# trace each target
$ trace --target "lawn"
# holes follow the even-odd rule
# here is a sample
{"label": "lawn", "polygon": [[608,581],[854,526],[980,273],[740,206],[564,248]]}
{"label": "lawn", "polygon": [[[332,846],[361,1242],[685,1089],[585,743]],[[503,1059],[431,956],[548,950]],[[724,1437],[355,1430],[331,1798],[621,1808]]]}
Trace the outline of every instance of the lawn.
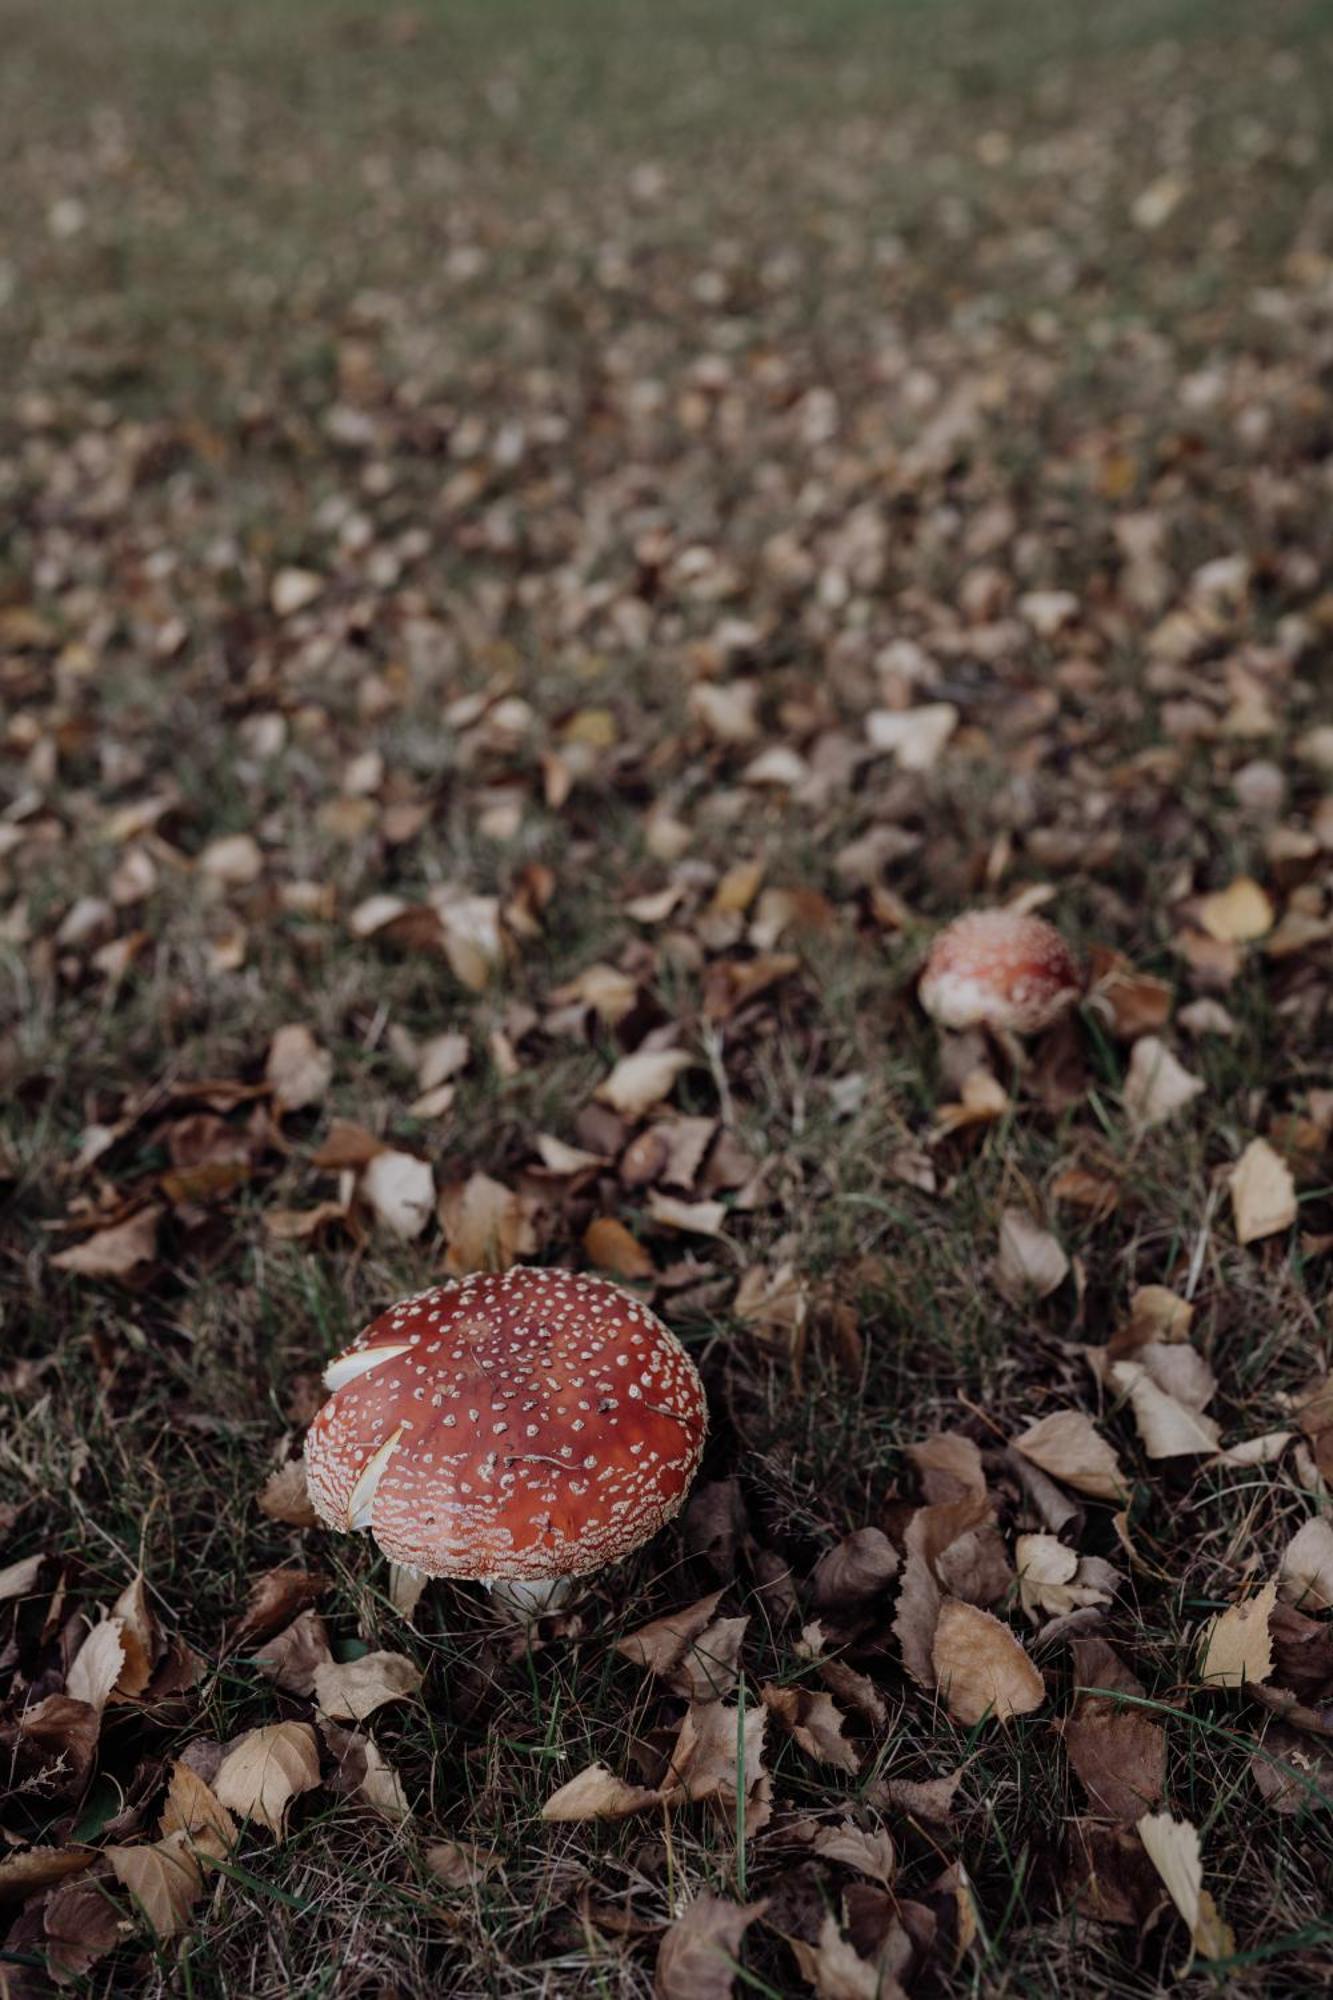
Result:
{"label": "lawn", "polygon": [[[1333,1937],[1333,179],[1333,9],[1322,0],[1111,0],[1095,9],[1039,1],[219,0],[0,4],[0,1926],[0,1995],[578,1997],[1311,1995],[1326,1988]],[[660,1536],[529,1630],[447,1580],[407,1594],[371,1540],[310,1524],[299,1457],[327,1361],[398,1297],[514,1260],[604,1272],[654,1307],[702,1373],[711,1433],[691,1504]],[[1015,901],[1057,924],[1086,973],[1080,1005],[1025,1047],[937,1030],[915,995],[930,937],[959,911]]]}

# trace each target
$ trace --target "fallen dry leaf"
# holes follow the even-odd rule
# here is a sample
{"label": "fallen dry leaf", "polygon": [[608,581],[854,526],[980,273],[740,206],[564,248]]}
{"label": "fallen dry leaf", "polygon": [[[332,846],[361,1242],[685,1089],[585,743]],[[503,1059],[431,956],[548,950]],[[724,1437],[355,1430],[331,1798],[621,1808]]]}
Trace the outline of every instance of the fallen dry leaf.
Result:
{"label": "fallen dry leaf", "polygon": [[662,1678],[668,1677],[679,1668],[690,1648],[713,1620],[724,1590],[718,1589],[686,1607],[649,1622],[616,1642],[615,1650],[633,1663]]}
{"label": "fallen dry leaf", "polygon": [[1223,890],[1203,897],[1198,906],[1198,920],[1207,934],[1221,943],[1249,943],[1265,935],[1273,926],[1275,914],[1271,901],[1260,885],[1251,878],[1243,876],[1235,879]]}
{"label": "fallen dry leaf", "polygon": [[[1164,1727],[1131,1702],[1143,1693],[1142,1687],[1104,1640],[1093,1638],[1073,1641],[1078,1690],[1072,1712],[1060,1729],[1070,1763],[1085,1790],[1093,1813],[1123,1823],[1133,1823],[1162,1797],[1165,1784],[1167,1741]],[[1132,1697],[1129,1703],[1115,1699],[1121,1694]]]}
{"label": "fallen dry leaf", "polygon": [[1219,1915],[1210,1893],[1204,1890],[1198,1829],[1189,1821],[1177,1820],[1166,1812],[1142,1816],[1137,1823],[1138,1834],[1191,1936],[1195,1949],[1209,1960],[1231,1957],[1235,1948],[1234,1936]]}
{"label": "fallen dry leaf", "polygon": [[333,1056],[319,1045],[310,1029],[303,1024],[289,1024],[277,1029],[268,1052],[265,1075],[280,1111],[295,1112],[319,1104],[327,1093],[333,1074]]}
{"label": "fallen dry leaf", "polygon": [[303,1528],[317,1526],[318,1517],[309,1498],[304,1461],[298,1457],[272,1472],[257,1496],[256,1503],[260,1511],[268,1517],[288,1525]]}
{"label": "fallen dry leaf", "polygon": [[338,1720],[363,1721],[384,1703],[409,1697],[419,1689],[422,1679],[421,1670],[405,1655],[379,1650],[347,1663],[329,1661],[316,1666],[314,1673],[315,1698],[323,1712]]}
{"label": "fallen dry leaf", "polygon": [[1283,1554],[1280,1565],[1281,1593],[1284,1600],[1309,1613],[1333,1609],[1333,1524],[1323,1516],[1315,1516],[1306,1522],[1294,1535]]}
{"label": "fallen dry leaf", "polygon": [[1220,1438],[1219,1424],[1163,1390],[1140,1361],[1120,1361],[1112,1363],[1106,1374],[1110,1385],[1129,1399],[1146,1454],[1154,1460],[1216,1452]]}
{"label": "fallen dry leaf", "polygon": [[177,1833],[184,1834],[192,1846],[215,1856],[228,1853],[238,1842],[239,1832],[234,1819],[201,1776],[182,1760],[173,1764],[171,1779],[159,1823],[159,1833],[164,1837]]}
{"label": "fallen dry leaf", "polygon": [[1014,1440],[1014,1450],[1044,1472],[1092,1498],[1114,1503],[1124,1502],[1130,1488],[1114,1449],[1098,1435],[1086,1413],[1071,1410],[1058,1412],[1031,1425],[1028,1430]]}
{"label": "fallen dry leaf", "polygon": [[359,1190],[377,1219],[391,1235],[410,1242],[422,1234],[436,1206],[434,1180],[430,1164],[404,1152],[385,1150],[376,1153],[363,1168]]}
{"label": "fallen dry leaf", "polygon": [[645,1280],[654,1276],[656,1267],[651,1256],[623,1224],[613,1218],[599,1217],[589,1224],[584,1236],[584,1248],[590,1261],[600,1269],[620,1278],[632,1281]]}
{"label": "fallen dry leaf", "polygon": [[73,1700],[85,1702],[97,1712],[101,1711],[124,1668],[126,1655],[123,1638],[124,1620],[112,1616],[103,1620],[93,1629],[80,1648],[67,1674],[65,1692]]}
{"label": "fallen dry leaf", "polygon": [[484,1880],[499,1867],[499,1857],[494,1850],[482,1848],[473,1843],[454,1840],[427,1844],[423,1852],[423,1859],[432,1876],[446,1887],[455,1890],[469,1889]]}
{"label": "fallen dry leaf", "polygon": [[324,1622],[314,1610],[307,1610],[285,1628],[266,1640],[252,1657],[259,1670],[289,1692],[307,1696],[314,1694],[317,1669],[332,1659]]}
{"label": "fallen dry leaf", "polygon": [[47,1947],[47,1969],[59,1985],[66,1985],[83,1975],[130,1934],[131,1926],[121,1918],[111,1899],[97,1881],[79,1878],[65,1882],[46,1897],[42,1912],[42,1925]]}
{"label": "fallen dry leaf", "polygon": [[859,1771],[861,1759],[857,1749],[844,1734],[845,1718],[828,1692],[800,1687],[766,1684],[761,1690],[762,1701],[807,1755],[849,1772]]}
{"label": "fallen dry leaf", "polygon": [[1254,1138],[1246,1147],[1229,1175],[1229,1186],[1238,1239],[1244,1245],[1281,1232],[1296,1222],[1297,1204],[1294,1178],[1288,1165],[1264,1138]]}
{"label": "fallen dry leaf", "polygon": [[542,1819],[550,1821],[582,1821],[603,1818],[621,1818],[659,1804],[660,1794],[651,1788],[629,1784],[615,1776],[604,1763],[594,1763],[575,1776],[548,1798],[542,1809]]}
{"label": "fallen dry leaf", "polygon": [[83,1242],[53,1256],[50,1261],[55,1268],[94,1278],[126,1278],[156,1258],[158,1229],[164,1210],[157,1206],[147,1206],[122,1222],[97,1232]]}
{"label": "fallen dry leaf", "polygon": [[459,1276],[478,1271],[502,1271],[537,1248],[536,1238],[521,1196],[485,1174],[477,1171],[464,1183],[456,1183],[442,1190],[439,1202],[440,1221],[447,1242],[446,1269]]}
{"label": "fallen dry leaf", "polygon": [[189,1835],[179,1830],[154,1843],[108,1846],[103,1851],[119,1882],[127,1889],[156,1936],[171,1937],[190,1929],[192,1908],[203,1891],[203,1874]]}
{"label": "fallen dry leaf", "polygon": [[763,1901],[741,1906],[706,1892],[696,1895],[684,1911],[665,1931],[660,1942],[654,1978],[654,2000],[730,2000],[741,1944],[746,1930],[765,1909]]}
{"label": "fallen dry leaf", "polygon": [[1123,1088],[1124,1102],[1134,1124],[1141,1128],[1149,1128],[1164,1122],[1191,1102],[1204,1088],[1202,1080],[1188,1072],[1165,1044],[1156,1036],[1146,1036],[1134,1043]]}
{"label": "fallen dry leaf", "polygon": [[257,1821],[279,1841],[284,1835],[287,1810],[293,1798],[316,1787],[320,1781],[318,1751],[314,1731],[308,1723],[289,1721],[268,1725],[244,1734],[228,1749],[211,1787],[219,1802],[244,1819]]}
{"label": "fallen dry leaf", "polygon": [[1198,1676],[1204,1684],[1228,1688],[1264,1683],[1273,1671],[1273,1655],[1268,1623],[1277,1597],[1277,1581],[1273,1580],[1253,1596],[1235,1603],[1212,1619],[1206,1627],[1201,1642],[1202,1657]]}
{"label": "fallen dry leaf", "polygon": [[1031,1220],[1025,1210],[1007,1207],[1001,1216],[996,1281],[1003,1295],[1013,1304],[1020,1304],[1026,1299],[1047,1297],[1059,1287],[1069,1272],[1069,1260],[1056,1238]]}
{"label": "fallen dry leaf", "polygon": [[594,1093],[597,1100],[609,1105],[624,1117],[633,1119],[641,1117],[669,1094],[680,1074],[692,1065],[693,1058],[679,1050],[641,1051],[622,1058]]}
{"label": "fallen dry leaf", "polygon": [[1042,1678],[1013,1631],[990,1613],[951,1597],[941,1603],[933,1644],[932,1659],[936,1680],[952,1718],[970,1727],[987,1717],[1003,1722],[1041,1707],[1046,1693]]}
{"label": "fallen dry leaf", "polygon": [[244,1613],[231,1635],[230,1644],[233,1648],[247,1641],[263,1638],[276,1631],[309,1606],[326,1586],[326,1579],[321,1575],[285,1565],[281,1565],[264,1573],[252,1584]]}
{"label": "fallen dry leaf", "polygon": [[823,1917],[817,1943],[813,1945],[798,1937],[788,1936],[787,1941],[804,1979],[814,1990],[818,2000],[905,2000],[904,1988],[886,1965],[872,1963],[863,1957],[842,1934],[834,1916],[827,1912]]}

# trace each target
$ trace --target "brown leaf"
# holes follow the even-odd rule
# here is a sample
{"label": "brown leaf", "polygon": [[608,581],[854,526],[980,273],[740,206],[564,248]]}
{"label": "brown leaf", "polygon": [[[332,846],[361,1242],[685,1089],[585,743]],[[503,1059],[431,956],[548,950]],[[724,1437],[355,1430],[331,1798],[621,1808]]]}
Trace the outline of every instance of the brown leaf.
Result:
{"label": "brown leaf", "polygon": [[304,1696],[314,1695],[317,1670],[332,1659],[324,1623],[316,1612],[307,1609],[290,1625],[268,1639],[253,1654],[254,1664],[269,1678],[288,1691]]}
{"label": "brown leaf", "polygon": [[112,1845],[103,1850],[118,1880],[129,1891],[142,1915],[158,1937],[170,1937],[190,1929],[192,1908],[203,1890],[203,1875],[188,1835],[176,1831],[157,1842],[130,1846]]}
{"label": "brown leaf", "polygon": [[861,1613],[887,1586],[898,1573],[899,1557],[883,1532],[873,1526],[855,1530],[820,1558],[811,1575],[812,1602],[817,1610],[842,1615]]}
{"label": "brown leaf", "polygon": [[431,1874],[446,1887],[455,1890],[468,1889],[480,1883],[499,1867],[499,1857],[494,1850],[482,1848],[470,1842],[449,1840],[428,1844],[424,1850],[423,1859]]}
{"label": "brown leaf", "polygon": [[401,1822],[410,1817],[410,1807],[399,1775],[369,1736],[341,1728],[321,1718],[321,1729],[327,1745],[337,1760],[337,1767],[330,1786],[338,1795],[364,1804],[391,1821]]}
{"label": "brown leaf", "polygon": [[669,1677],[680,1666],[691,1646],[713,1619],[724,1590],[718,1589],[688,1606],[650,1622],[616,1642],[615,1650],[633,1663],[663,1678]]}
{"label": "brown leaf", "polygon": [[764,1901],[741,1906],[705,1892],[698,1894],[662,1936],[654,1977],[654,2000],[731,2000],[737,1959],[746,1929],[766,1908]]}
{"label": "brown leaf", "polygon": [[970,1726],[988,1717],[1002,1722],[1040,1707],[1046,1698],[1043,1679],[1010,1628],[984,1610],[950,1597],[942,1602],[933,1642],[932,1661],[937,1684],[954,1719]]}
{"label": "brown leaf", "polygon": [[97,1962],[121,1943],[129,1927],[123,1926],[112,1900],[96,1882],[82,1879],[67,1881],[47,1896],[41,1917],[47,1945],[48,1970],[62,1986],[83,1976]]}
{"label": "brown leaf", "polygon": [[1217,1423],[1162,1389],[1141,1360],[1113,1361],[1106,1374],[1112,1387],[1128,1396],[1146,1454],[1154,1460],[1216,1452],[1221,1437]]}
{"label": "brown leaf", "polygon": [[883,1828],[867,1833],[848,1819],[840,1823],[819,1828],[812,1842],[813,1850],[825,1859],[834,1861],[888,1887],[892,1886],[896,1873],[897,1861],[892,1839]]}
{"label": "brown leaf", "polygon": [[787,1940],[803,1977],[814,1989],[819,2000],[905,2000],[904,1989],[888,1967],[865,1960],[841,1933],[834,1915],[826,1913],[823,1918],[817,1944],[813,1946],[802,1939],[788,1936]]}
{"label": "brown leaf", "polygon": [[939,1432],[918,1443],[907,1446],[907,1453],[917,1472],[927,1504],[948,1502],[969,1496],[985,1496],[986,1484],[980,1451],[972,1439],[960,1432]]}
{"label": "brown leaf", "polygon": [[621,1223],[613,1218],[599,1216],[588,1226],[583,1239],[585,1252],[593,1264],[619,1278],[631,1281],[651,1279],[657,1272],[652,1257]]}
{"label": "brown leaf", "polygon": [[718,1701],[693,1704],[684,1718],[671,1754],[670,1768],[660,1791],[665,1801],[717,1799],[734,1808],[743,1786],[747,1834],[755,1829],[751,1808],[764,1782],[764,1743],[767,1709],[761,1704],[747,1704],[744,1709]]}
{"label": "brown leaf", "polygon": [[39,1846],[0,1855],[0,1904],[13,1900],[21,1900],[38,1891],[59,1883],[81,1872],[98,1859],[98,1849],[78,1846]]}
{"label": "brown leaf", "polygon": [[232,1650],[246,1642],[262,1638],[276,1631],[313,1603],[327,1585],[327,1579],[322,1575],[287,1566],[280,1566],[261,1574],[251,1587],[246,1609],[231,1635],[229,1645]]}
{"label": "brown leaf", "polygon": [[239,1841],[239,1833],[234,1820],[202,1777],[185,1762],[179,1760],[173,1765],[171,1780],[159,1823],[159,1834],[165,1837],[177,1832],[184,1834],[192,1846],[216,1858],[231,1851]]}
{"label": "brown leaf", "polygon": [[763,1702],[807,1755],[850,1772],[859,1771],[861,1759],[855,1747],[844,1734],[845,1717],[827,1692],[800,1687],[767,1684],[760,1690]]}
{"label": "brown leaf", "polygon": [[83,1242],[53,1256],[50,1261],[53,1267],[96,1278],[126,1278],[156,1257],[158,1225],[164,1212],[160,1206],[149,1206],[140,1210],[124,1221],[97,1232]]}
{"label": "brown leaf", "polygon": [[305,1722],[279,1722],[245,1733],[229,1747],[211,1788],[219,1802],[243,1818],[255,1820],[279,1840],[283,1837],[287,1810],[292,1798],[316,1787],[320,1781],[318,1753],[314,1730]]}
{"label": "brown leaf", "polygon": [[446,1268],[457,1275],[478,1271],[502,1271],[538,1248],[536,1238],[523,1197],[479,1171],[463,1183],[454,1183],[442,1190],[439,1201],[439,1216],[448,1246]]}
{"label": "brown leaf", "polygon": [[[1142,1687],[1104,1640],[1075,1640],[1076,1677],[1080,1687],[1071,1715],[1061,1728],[1070,1763],[1086,1792],[1093,1812],[1124,1824],[1135,1821],[1162,1797],[1165,1785],[1166,1731],[1143,1711],[1113,1698],[1114,1692],[1142,1695]],[[1091,1686],[1108,1691],[1094,1694],[1083,1691]]]}
{"label": "brown leaf", "polygon": [[365,1721],[382,1704],[414,1695],[421,1685],[422,1672],[406,1655],[378,1650],[346,1663],[328,1661],[317,1664],[314,1670],[314,1692],[320,1709],[337,1720]]}

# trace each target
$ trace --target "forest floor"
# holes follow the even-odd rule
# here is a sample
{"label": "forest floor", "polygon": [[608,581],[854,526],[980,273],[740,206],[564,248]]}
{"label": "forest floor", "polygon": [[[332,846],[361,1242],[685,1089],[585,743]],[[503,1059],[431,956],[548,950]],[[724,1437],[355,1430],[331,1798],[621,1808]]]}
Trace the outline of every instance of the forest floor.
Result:
{"label": "forest floor", "polygon": [[[1333,18],[1327,5],[1202,0],[820,0],[819,6],[591,1],[0,3],[0,514],[0,1795],[0,1994],[528,1996],[1307,1995],[1325,1989],[1333,1939],[1333,1320]],[[695,1498],[679,1522],[530,1635],[503,1627],[475,1589],[436,1582],[405,1606],[371,1542],[309,1526],[298,1459],[326,1360],[396,1296],[514,1258],[604,1270],[654,1304],[705,1377],[712,1431]],[[1015,1067],[1002,1049],[936,1034],[914,992],[931,931],[963,908],[1019,899],[1059,925],[1089,973],[1084,1003]]]}

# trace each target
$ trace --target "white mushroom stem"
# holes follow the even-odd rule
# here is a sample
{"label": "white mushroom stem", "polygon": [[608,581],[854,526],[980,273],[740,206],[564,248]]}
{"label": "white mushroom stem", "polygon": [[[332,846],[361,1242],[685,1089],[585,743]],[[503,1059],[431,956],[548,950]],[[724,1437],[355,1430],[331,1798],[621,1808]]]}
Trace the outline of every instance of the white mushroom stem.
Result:
{"label": "white mushroom stem", "polygon": [[494,1603],[507,1614],[520,1622],[529,1623],[545,1614],[560,1609],[573,1595],[574,1579],[566,1577],[532,1580],[493,1578],[484,1580]]}

